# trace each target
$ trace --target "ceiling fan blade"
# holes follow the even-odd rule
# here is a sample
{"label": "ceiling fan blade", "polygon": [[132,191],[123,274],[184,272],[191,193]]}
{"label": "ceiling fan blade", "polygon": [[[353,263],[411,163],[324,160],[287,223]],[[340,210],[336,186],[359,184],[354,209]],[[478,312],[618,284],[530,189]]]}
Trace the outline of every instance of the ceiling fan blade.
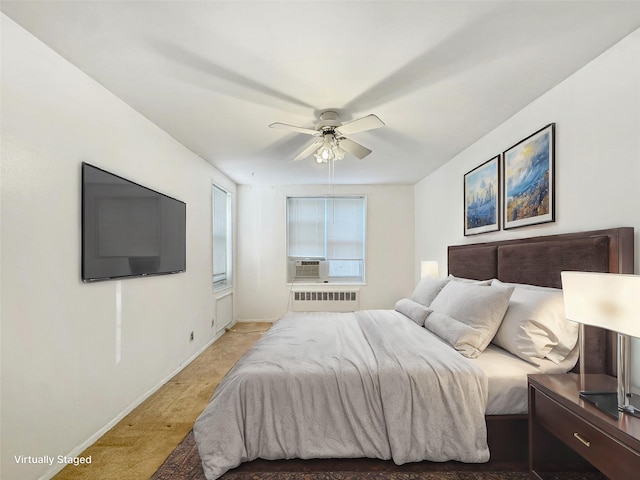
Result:
{"label": "ceiling fan blade", "polygon": [[276,122],[269,125],[270,128],[285,130],[300,133],[312,135],[318,135],[319,133],[317,130],[300,127],[282,123]]}
{"label": "ceiling fan blade", "polygon": [[376,115],[371,114],[356,120],[347,123],[337,128],[340,133],[344,135],[348,135],[359,132],[373,129],[381,127],[385,125],[383,121],[379,119]]}
{"label": "ceiling fan blade", "polygon": [[300,160],[309,156],[323,144],[323,140],[321,139],[317,139],[307,146],[294,157],[293,160],[294,161]]}
{"label": "ceiling fan blade", "polygon": [[340,138],[339,141],[339,146],[344,150],[354,156],[360,159],[364,158],[372,152],[371,150],[347,138]]}

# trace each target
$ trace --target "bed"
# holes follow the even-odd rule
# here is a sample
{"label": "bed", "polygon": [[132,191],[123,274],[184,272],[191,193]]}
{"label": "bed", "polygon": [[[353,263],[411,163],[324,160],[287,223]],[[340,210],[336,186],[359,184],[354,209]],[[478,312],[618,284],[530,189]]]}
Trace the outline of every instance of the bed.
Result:
{"label": "bed", "polygon": [[[562,355],[552,362],[543,357],[532,359],[530,351],[522,359],[508,353],[510,335],[503,335],[504,345],[489,344],[505,321],[515,291],[526,295],[560,287],[560,271],[579,270],[624,273],[633,273],[633,228],[614,229],[448,247],[448,267],[450,275],[435,294],[429,290],[435,284],[424,281],[428,288],[414,291],[411,299],[400,299],[393,310],[374,310],[337,314],[289,314],[279,321],[239,361],[220,384],[210,402],[196,422],[194,432],[206,476],[212,480],[241,463],[255,459],[310,458],[367,458],[390,459],[399,464],[423,461],[482,463],[490,460],[525,460],[527,453],[526,375],[547,367],[550,372],[568,371],[576,364],[578,348],[575,340],[561,349],[558,341],[544,351],[552,358],[551,350],[562,349]],[[587,372],[614,374],[615,342],[607,331],[587,328],[583,337],[591,355],[579,364]],[[487,308],[475,330],[455,320],[463,312],[472,315]],[[514,367],[493,368],[496,362],[510,361]],[[515,384],[512,376],[499,376],[505,371],[520,372]],[[481,323],[490,316],[502,319],[497,322]],[[456,300],[464,293],[465,308]],[[423,294],[432,296],[421,303]]]}

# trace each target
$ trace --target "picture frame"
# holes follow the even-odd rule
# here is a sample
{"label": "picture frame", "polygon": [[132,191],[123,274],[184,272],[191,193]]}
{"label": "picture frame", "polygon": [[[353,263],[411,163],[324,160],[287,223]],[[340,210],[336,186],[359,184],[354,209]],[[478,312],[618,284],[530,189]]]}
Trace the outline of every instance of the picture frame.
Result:
{"label": "picture frame", "polygon": [[502,157],[502,183],[503,229],[508,229],[551,222],[555,221],[555,123],[551,123],[530,135],[503,152]]}
{"label": "picture frame", "polygon": [[464,235],[467,236],[496,231],[500,230],[500,156],[497,155],[468,172],[464,176]]}

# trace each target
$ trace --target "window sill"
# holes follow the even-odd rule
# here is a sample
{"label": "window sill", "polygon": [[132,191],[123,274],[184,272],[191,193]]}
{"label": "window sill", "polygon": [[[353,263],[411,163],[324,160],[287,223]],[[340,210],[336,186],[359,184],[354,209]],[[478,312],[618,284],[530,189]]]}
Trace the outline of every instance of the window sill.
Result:
{"label": "window sill", "polygon": [[335,286],[338,287],[343,286],[347,287],[352,286],[366,286],[366,282],[360,281],[342,281],[320,282],[314,282],[311,281],[307,282],[287,282],[286,285],[291,287],[300,286],[308,287],[311,286],[316,286],[331,287]]}
{"label": "window sill", "polygon": [[228,290],[230,294],[233,289],[233,285],[221,285],[219,286],[214,286],[213,288],[213,292],[214,294],[218,294],[227,293]]}

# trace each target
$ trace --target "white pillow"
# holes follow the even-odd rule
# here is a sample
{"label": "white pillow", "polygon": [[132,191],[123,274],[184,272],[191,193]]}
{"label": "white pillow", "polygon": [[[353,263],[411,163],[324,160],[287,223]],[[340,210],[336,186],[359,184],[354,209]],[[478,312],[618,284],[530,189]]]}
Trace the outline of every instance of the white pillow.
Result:
{"label": "white pillow", "polygon": [[428,315],[424,326],[443,340],[453,347],[463,355],[469,358],[476,358],[480,352],[477,346],[481,340],[482,333],[476,329],[445,314],[433,311]]}
{"label": "white pillow", "polygon": [[539,359],[546,358],[557,364],[563,361],[575,347],[578,339],[579,325],[566,319],[562,291],[558,289],[521,284],[508,284],[495,280],[492,286],[503,288],[507,286],[514,286],[515,290],[512,296],[502,324],[493,340],[495,344],[515,355],[531,363],[539,365]]}
{"label": "white pillow", "polygon": [[397,301],[395,305],[395,310],[411,319],[418,325],[423,326],[426,318],[432,311],[425,306],[406,298],[404,298]]}
{"label": "white pillow", "polygon": [[430,309],[434,311],[426,318],[425,327],[446,341],[467,358],[475,358],[488,346],[499,327],[508,305],[514,287],[492,288],[472,283],[451,281],[447,283],[431,304]]}
{"label": "white pillow", "polygon": [[517,288],[521,288],[531,290],[551,292],[561,292],[562,290],[558,288],[540,286],[528,284],[503,282],[497,279],[493,279],[492,285],[505,287],[506,286],[512,286]]}
{"label": "white pillow", "polygon": [[423,305],[423,306],[428,307],[445,285],[450,281],[447,277],[443,279],[426,276],[421,279],[416,286],[410,298],[413,301]]}
{"label": "white pillow", "polygon": [[453,281],[463,282],[466,283],[471,283],[479,285],[483,285],[487,286],[492,284],[493,279],[483,280],[478,280],[460,277],[457,277],[451,274],[449,274],[447,278]]}

